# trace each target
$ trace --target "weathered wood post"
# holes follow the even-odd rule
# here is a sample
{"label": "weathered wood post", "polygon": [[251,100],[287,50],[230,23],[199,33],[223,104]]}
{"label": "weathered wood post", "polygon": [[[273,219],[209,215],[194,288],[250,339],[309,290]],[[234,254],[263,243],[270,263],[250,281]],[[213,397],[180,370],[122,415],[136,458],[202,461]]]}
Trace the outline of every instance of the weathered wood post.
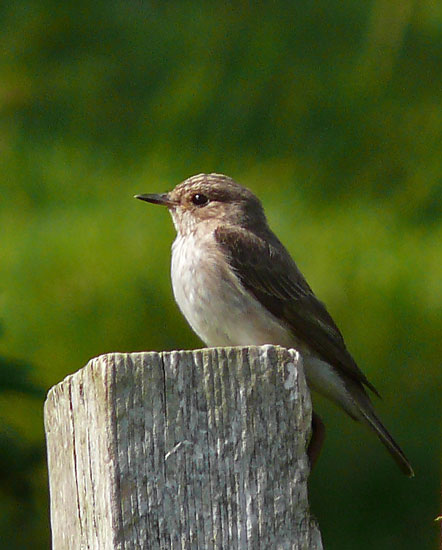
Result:
{"label": "weathered wood post", "polygon": [[156,353],[110,354],[91,360],[88,365],[50,390],[45,405],[45,423],[48,453],[53,550],[169,549],[232,550],[322,549],[320,533],[310,515],[307,496],[308,465],[305,450],[309,434],[311,406],[299,355],[296,351],[270,346],[242,348],[218,348],[189,351]]}

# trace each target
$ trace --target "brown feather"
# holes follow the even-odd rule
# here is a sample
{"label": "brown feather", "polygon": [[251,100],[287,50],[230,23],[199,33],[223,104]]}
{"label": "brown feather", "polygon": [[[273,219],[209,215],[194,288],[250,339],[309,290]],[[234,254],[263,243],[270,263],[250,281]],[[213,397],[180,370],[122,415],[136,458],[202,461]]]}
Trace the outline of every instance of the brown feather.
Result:
{"label": "brown feather", "polygon": [[296,337],[307,344],[313,353],[337,369],[340,373],[364,385],[379,396],[379,394],[360,369],[346,348],[343,337],[323,303],[318,300],[287,251],[268,227],[261,228],[266,232],[265,239],[252,231],[235,226],[224,226],[215,229],[215,239],[226,255],[231,266],[244,287],[277,318],[285,323]]}

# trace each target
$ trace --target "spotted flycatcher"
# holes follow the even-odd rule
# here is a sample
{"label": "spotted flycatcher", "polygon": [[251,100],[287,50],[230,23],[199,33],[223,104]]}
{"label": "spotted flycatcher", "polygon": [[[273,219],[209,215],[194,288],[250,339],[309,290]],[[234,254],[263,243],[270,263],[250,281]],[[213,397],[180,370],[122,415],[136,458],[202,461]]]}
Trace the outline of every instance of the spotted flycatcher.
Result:
{"label": "spotted flycatcher", "polygon": [[[174,296],[182,312],[198,336],[209,346],[241,346],[271,344],[297,349],[302,353],[306,377],[310,388],[326,396],[343,408],[353,419],[362,421],[372,428],[405,474],[412,476],[414,472],[403,452],[377,417],[367,391],[378,393],[359,368],[347,349],[341,333],[323,303],[318,300],[287,251],[269,227],[260,201],[254,194],[225,175],[215,174],[200,174],[187,179],[169,193],[137,195],[136,198],[152,203],[166,206],[171,213],[177,235],[172,247],[171,274]],[[310,461],[315,462],[324,436],[324,427],[318,415],[314,414],[312,439],[309,448]]]}

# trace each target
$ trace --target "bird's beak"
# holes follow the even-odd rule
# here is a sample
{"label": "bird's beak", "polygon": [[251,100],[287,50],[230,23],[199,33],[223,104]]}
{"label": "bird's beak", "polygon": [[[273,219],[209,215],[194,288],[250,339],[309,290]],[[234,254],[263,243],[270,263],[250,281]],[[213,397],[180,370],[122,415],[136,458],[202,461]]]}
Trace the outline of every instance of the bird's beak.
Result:
{"label": "bird's beak", "polygon": [[174,202],[170,198],[168,193],[161,194],[147,194],[135,195],[134,198],[138,199],[155,204],[161,205],[169,207],[173,206]]}

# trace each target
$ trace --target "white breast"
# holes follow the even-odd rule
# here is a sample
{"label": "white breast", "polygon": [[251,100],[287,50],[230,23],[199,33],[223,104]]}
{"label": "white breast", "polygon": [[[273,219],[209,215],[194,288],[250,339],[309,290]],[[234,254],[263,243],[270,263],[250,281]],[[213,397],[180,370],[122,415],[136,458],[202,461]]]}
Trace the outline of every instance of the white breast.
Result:
{"label": "white breast", "polygon": [[304,354],[306,378],[310,386],[343,406],[353,417],[358,418],[358,412],[341,379],[330,365],[310,355],[307,348],[272,315],[244,289],[228,265],[210,233],[206,233],[201,236],[193,232],[183,237],[178,235],[172,246],[172,256],[171,273],[174,296],[183,314],[193,329],[208,346],[239,346],[272,344],[300,350]]}
{"label": "white breast", "polygon": [[217,247],[213,235],[209,232],[202,235],[192,231],[184,237],[178,235],[172,247],[172,256],[171,273],[174,296],[182,312],[193,329],[206,344],[211,346],[276,344],[291,348],[294,344],[293,336],[244,289],[224,259],[222,252]]}

